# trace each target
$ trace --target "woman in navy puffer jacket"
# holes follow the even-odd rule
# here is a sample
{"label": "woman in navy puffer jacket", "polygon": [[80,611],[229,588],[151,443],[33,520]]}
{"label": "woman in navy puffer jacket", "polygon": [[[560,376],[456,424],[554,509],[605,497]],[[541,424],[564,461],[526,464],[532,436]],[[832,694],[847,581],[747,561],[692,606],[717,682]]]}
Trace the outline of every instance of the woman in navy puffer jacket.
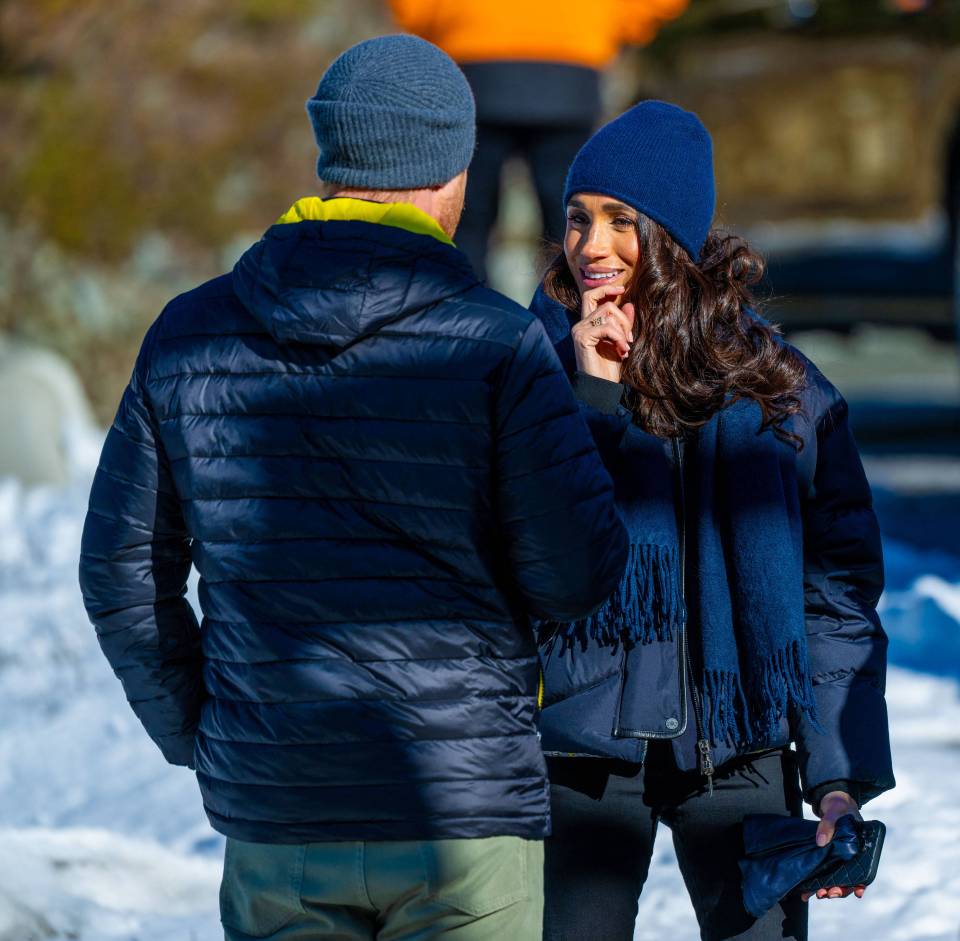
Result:
{"label": "woman in navy puffer jacket", "polygon": [[[603,608],[586,620],[546,625],[540,642],[543,671],[541,730],[551,772],[553,835],[546,844],[546,940],[629,941],[660,820],[671,828],[678,859],[704,938],[806,938],[806,905],[794,895],[757,921],[743,909],[736,861],[742,851],[741,823],[749,812],[801,815],[804,798],[821,818],[818,840],[828,841],[837,819],[893,785],[884,696],[886,638],[874,610],[884,582],[879,534],[866,479],[847,422],[847,404],[821,373],[754,313],[750,287],[762,274],[762,261],[742,242],[710,230],[715,201],[710,137],[698,118],[671,105],[648,100],[599,130],[579,153],[566,180],[566,239],[532,304],[560,354],[615,484],[618,508],[632,539],[625,580]],[[849,892],[836,886],[817,894],[836,898]]]}

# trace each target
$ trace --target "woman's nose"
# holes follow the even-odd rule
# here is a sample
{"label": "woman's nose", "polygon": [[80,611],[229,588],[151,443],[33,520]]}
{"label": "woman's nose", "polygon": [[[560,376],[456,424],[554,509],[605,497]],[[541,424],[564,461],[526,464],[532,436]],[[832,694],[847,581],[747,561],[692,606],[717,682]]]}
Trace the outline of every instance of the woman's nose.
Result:
{"label": "woman's nose", "polygon": [[609,253],[609,249],[608,240],[603,237],[602,227],[598,226],[591,226],[584,234],[580,247],[580,255],[587,260],[592,260],[604,257]]}

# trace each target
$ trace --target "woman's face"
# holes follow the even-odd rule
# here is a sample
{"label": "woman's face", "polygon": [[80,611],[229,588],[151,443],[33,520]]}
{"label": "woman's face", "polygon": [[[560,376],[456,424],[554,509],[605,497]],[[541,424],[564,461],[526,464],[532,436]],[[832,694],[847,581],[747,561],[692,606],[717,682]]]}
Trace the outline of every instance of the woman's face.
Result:
{"label": "woman's face", "polygon": [[576,193],[568,202],[564,251],[568,265],[580,292],[605,285],[627,286],[639,261],[638,214],[636,210],[611,197],[600,194]]}

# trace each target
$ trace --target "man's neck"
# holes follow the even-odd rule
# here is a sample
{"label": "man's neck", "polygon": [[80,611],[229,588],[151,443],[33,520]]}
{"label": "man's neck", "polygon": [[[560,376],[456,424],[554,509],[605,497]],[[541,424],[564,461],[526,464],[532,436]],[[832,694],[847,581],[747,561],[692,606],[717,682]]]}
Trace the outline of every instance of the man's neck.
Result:
{"label": "man's neck", "polygon": [[[437,199],[437,191],[432,189],[421,189],[398,191],[372,190],[348,188],[325,187],[322,195],[326,198],[352,198],[381,203],[404,203],[414,206],[434,219],[443,228],[442,213],[438,210]],[[446,232],[452,239],[454,233]]]}
{"label": "man's neck", "polygon": [[321,185],[323,197],[346,197],[383,203],[402,203],[413,206],[433,219],[452,241],[463,210],[467,173],[465,169],[455,177],[442,185],[402,190],[374,190],[352,187],[325,181]]}

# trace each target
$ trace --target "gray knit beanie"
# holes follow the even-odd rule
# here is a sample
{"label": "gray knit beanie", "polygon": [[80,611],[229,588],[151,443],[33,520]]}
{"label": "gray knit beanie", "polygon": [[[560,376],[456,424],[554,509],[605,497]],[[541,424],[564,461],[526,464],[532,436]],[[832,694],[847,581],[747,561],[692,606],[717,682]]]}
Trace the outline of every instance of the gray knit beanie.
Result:
{"label": "gray knit beanie", "polygon": [[320,153],[316,170],[321,180],[351,187],[375,189],[414,189],[440,185],[457,176],[471,161],[475,143],[475,105],[468,82],[454,61],[432,43],[410,35],[390,35],[364,41],[343,52],[327,69],[313,98],[306,105]]}

